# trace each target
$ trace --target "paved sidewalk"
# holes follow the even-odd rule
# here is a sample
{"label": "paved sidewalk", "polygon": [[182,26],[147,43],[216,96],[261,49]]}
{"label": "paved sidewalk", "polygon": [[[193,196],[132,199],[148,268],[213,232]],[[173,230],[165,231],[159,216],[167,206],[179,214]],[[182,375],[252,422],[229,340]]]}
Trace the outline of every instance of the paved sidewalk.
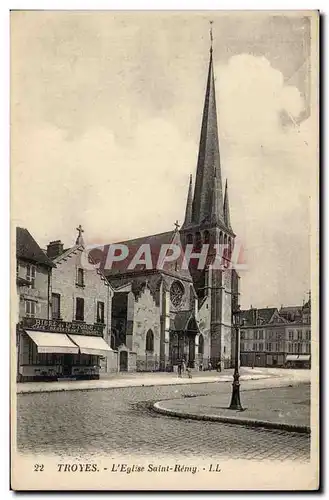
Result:
{"label": "paved sidewalk", "polygon": [[228,410],[231,397],[231,390],[225,394],[214,394],[207,396],[198,396],[188,395],[183,399],[167,400],[153,404],[154,410],[160,413],[175,417],[199,420],[205,420],[252,426],[281,429],[306,433],[310,433],[310,384],[305,383],[292,386],[241,391],[241,401],[244,411]]}
{"label": "paved sidewalk", "polygon": [[[233,369],[228,369],[220,373],[215,371],[196,372],[190,380],[185,374],[182,378],[178,378],[177,374],[171,373],[118,373],[109,375],[105,378],[99,380],[71,381],[41,382],[29,382],[16,384],[16,393],[23,393],[54,392],[60,391],[77,390],[110,389],[130,387],[174,385],[225,382],[232,382],[233,378]],[[299,383],[310,379],[310,370],[291,370],[260,368],[252,369],[248,367],[241,367],[241,381],[256,380],[262,380],[266,381],[275,378],[279,385],[291,383]]]}
{"label": "paved sidewalk", "polygon": [[[233,370],[226,370],[220,373],[215,371],[195,373],[190,379],[186,374],[179,378],[175,373],[121,373],[108,376],[99,380],[87,380],[47,382],[29,382],[16,384],[16,393],[25,393],[46,392],[79,390],[110,389],[130,387],[171,385],[192,384],[222,382],[232,382],[233,374]],[[265,373],[260,373],[256,370],[246,369],[242,370],[241,380],[251,380],[266,379],[273,376]]]}

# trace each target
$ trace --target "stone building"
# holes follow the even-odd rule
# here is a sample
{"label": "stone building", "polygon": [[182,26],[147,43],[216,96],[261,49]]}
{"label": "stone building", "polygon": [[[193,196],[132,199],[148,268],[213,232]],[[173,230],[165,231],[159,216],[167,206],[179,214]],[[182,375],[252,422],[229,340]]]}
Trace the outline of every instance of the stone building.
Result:
{"label": "stone building", "polygon": [[310,367],[311,363],[311,297],[305,305],[296,308],[298,312],[293,321],[291,321],[286,325],[285,330],[286,354],[287,352],[286,361],[287,365],[293,367],[303,366]]}
{"label": "stone building", "polygon": [[84,246],[81,234],[72,248],[65,250],[61,241],[53,241],[48,246],[46,255],[26,229],[17,228],[16,236],[17,276],[17,283],[19,302],[19,315],[17,327],[17,381],[46,380],[54,380],[66,378],[98,378],[100,373],[118,370],[118,356],[111,349],[107,342],[110,329],[111,303],[113,292],[110,285],[102,274],[93,267],[90,268],[80,261]]}
{"label": "stone building", "polygon": [[110,284],[101,272],[93,266],[88,266],[84,259],[84,244],[81,225],[78,229],[78,236],[74,245],[70,248],[65,250],[62,242],[58,240],[50,242],[47,248],[47,254],[56,266],[53,270],[51,302],[52,320],[65,323],[69,337],[80,349],[75,353],[65,353],[60,360],[64,376],[69,377],[73,376],[80,377],[96,377],[101,374],[118,370],[117,354],[110,347],[111,317],[111,310],[113,291]]}
{"label": "stone building", "polygon": [[248,310],[241,311],[241,342],[240,349],[242,366],[292,366],[309,367],[311,359],[311,330],[310,315],[308,312],[310,308],[310,301],[303,306],[281,307],[280,311],[276,308],[262,308],[264,309],[251,308]]}

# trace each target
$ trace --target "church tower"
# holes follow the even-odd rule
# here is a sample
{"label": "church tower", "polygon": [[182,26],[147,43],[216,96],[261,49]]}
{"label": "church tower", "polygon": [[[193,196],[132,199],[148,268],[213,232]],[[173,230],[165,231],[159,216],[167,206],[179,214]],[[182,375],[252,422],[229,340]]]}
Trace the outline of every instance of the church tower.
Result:
{"label": "church tower", "polygon": [[[226,258],[222,261],[227,265],[233,248],[235,235],[231,227],[228,189],[227,180],[223,194],[217,116],[214,72],[213,65],[212,32],[209,63],[198,156],[194,192],[192,192],[192,176],[190,177],[187,202],[184,222],[181,228],[181,238],[184,246],[193,244],[193,251],[197,253],[201,251],[203,244],[209,244],[209,250],[208,255],[213,256],[215,250],[213,245],[224,245]],[[190,263],[190,272],[192,276],[200,307],[208,296],[210,313],[210,356],[212,363],[216,363],[220,360],[223,367],[231,366],[233,358],[231,341],[232,335],[232,272],[231,268],[216,269],[212,267],[213,258],[208,258],[207,265],[204,269],[197,269],[199,259],[192,259]]]}

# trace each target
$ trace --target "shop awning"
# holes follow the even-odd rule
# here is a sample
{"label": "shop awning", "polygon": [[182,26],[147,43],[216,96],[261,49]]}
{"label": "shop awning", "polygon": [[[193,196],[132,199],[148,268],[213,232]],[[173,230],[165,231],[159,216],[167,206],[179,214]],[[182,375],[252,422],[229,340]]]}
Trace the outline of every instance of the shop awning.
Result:
{"label": "shop awning", "polygon": [[102,337],[79,335],[69,334],[70,339],[79,346],[80,352],[82,354],[86,354],[100,356],[105,356],[107,352],[112,350]]}
{"label": "shop awning", "polygon": [[309,361],[310,359],[310,355],[299,355],[298,357],[298,361]]}
{"label": "shop awning", "polygon": [[309,361],[310,359],[310,355],[287,355],[286,357],[286,361]]}
{"label": "shop awning", "polygon": [[298,355],[287,355],[286,357],[286,361],[297,361],[298,357]]}
{"label": "shop awning", "polygon": [[79,348],[70,340],[66,334],[55,333],[26,330],[26,332],[32,340],[37,346],[38,353],[77,354],[79,353]]}

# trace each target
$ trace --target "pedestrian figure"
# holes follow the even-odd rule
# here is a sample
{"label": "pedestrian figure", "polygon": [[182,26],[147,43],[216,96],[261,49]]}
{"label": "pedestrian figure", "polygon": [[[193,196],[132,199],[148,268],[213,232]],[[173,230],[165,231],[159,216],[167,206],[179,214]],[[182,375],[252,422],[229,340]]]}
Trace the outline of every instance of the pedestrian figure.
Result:
{"label": "pedestrian figure", "polygon": [[212,365],[210,361],[208,364],[208,370],[211,371],[212,369]]}
{"label": "pedestrian figure", "polygon": [[182,364],[182,372],[185,372],[186,370],[186,364],[185,359],[183,359]]}
{"label": "pedestrian figure", "polygon": [[188,377],[188,378],[192,378],[192,376],[191,369],[188,365],[186,369]]}
{"label": "pedestrian figure", "polygon": [[182,375],[182,363],[180,359],[178,362],[178,377],[181,377]]}
{"label": "pedestrian figure", "polygon": [[221,361],[219,360],[217,364],[217,372],[221,372]]}

